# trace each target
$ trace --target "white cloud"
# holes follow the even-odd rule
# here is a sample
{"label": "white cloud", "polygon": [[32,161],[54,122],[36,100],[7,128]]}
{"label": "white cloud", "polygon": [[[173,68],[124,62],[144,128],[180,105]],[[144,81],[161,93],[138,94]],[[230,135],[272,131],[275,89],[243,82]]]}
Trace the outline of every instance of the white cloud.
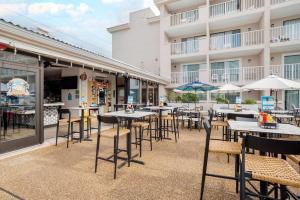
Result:
{"label": "white cloud", "polygon": [[26,6],[28,6],[24,3],[1,3],[0,6],[0,16],[5,17],[3,16],[7,16],[14,15],[16,13],[24,12],[26,10]]}
{"label": "white cloud", "polygon": [[125,1],[123,0],[102,0],[102,3],[107,4],[119,3]]}
{"label": "white cloud", "polygon": [[82,15],[86,13],[90,10],[90,7],[85,3],[80,3],[80,5],[78,6],[73,5],[75,4],[62,4],[51,2],[46,2],[44,3],[34,3],[29,5],[28,8],[28,13],[32,15],[37,15],[44,14],[48,13],[53,15],[58,14],[64,12],[72,16],[72,17],[76,17]]}
{"label": "white cloud", "polygon": [[154,3],[154,1],[152,0],[143,0],[143,6],[146,7],[144,8],[149,7],[153,10],[156,15],[159,15],[160,13],[158,9]]}

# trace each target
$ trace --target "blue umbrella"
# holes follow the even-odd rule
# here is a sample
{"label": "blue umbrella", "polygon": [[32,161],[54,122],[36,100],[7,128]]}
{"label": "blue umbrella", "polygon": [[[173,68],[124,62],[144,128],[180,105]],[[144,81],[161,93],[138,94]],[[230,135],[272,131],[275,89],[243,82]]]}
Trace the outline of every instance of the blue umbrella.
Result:
{"label": "blue umbrella", "polygon": [[[205,83],[197,81],[194,82],[192,82],[178,87],[174,90],[187,92],[194,93],[201,92],[205,92],[215,90],[219,89],[218,88],[218,87]],[[195,103],[195,108],[196,106],[196,101]]]}

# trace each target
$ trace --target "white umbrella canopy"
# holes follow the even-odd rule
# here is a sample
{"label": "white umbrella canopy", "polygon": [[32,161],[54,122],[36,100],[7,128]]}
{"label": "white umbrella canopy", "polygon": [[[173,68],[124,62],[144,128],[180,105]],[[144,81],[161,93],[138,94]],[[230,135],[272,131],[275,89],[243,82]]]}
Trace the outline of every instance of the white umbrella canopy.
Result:
{"label": "white umbrella canopy", "polygon": [[278,77],[279,76],[272,75],[270,75],[260,80],[249,84],[242,87],[242,89],[251,90],[285,90],[300,89],[300,83],[290,80]]}
{"label": "white umbrella canopy", "polygon": [[238,86],[231,84],[226,84],[224,85],[217,90],[213,91],[215,92],[224,93],[239,92],[240,92],[242,88]]}

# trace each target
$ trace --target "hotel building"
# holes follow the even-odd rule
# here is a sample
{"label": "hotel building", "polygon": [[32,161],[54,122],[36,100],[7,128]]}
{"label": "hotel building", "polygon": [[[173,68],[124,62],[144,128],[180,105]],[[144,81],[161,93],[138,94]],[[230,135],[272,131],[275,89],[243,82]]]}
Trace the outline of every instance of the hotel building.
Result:
{"label": "hotel building", "polygon": [[[260,79],[270,74],[297,81],[300,79],[300,0],[294,0],[164,0],[155,0],[155,4],[160,11],[160,15],[156,17],[150,9],[139,10],[130,14],[130,19],[128,23],[109,28],[108,31],[112,34],[113,42],[113,57],[168,78],[169,85],[160,89],[161,94],[180,85],[194,81],[200,81],[220,86],[226,83],[231,83],[241,86]],[[279,100],[286,103],[280,105],[284,108],[290,108],[292,104],[299,106],[300,91],[279,91]],[[242,99],[252,98],[259,101],[261,95],[266,94],[268,91],[250,91],[242,93]],[[201,95],[201,101],[214,100],[214,95],[210,94]]]}

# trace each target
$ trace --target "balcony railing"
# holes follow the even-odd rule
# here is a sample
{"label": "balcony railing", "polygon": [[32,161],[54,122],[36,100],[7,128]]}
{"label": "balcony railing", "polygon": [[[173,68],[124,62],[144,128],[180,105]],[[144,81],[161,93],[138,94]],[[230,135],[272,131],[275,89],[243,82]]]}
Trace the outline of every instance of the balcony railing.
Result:
{"label": "balcony railing", "polygon": [[297,63],[293,64],[289,64],[281,65],[271,66],[271,73],[273,74],[287,79],[299,81],[300,79],[300,63]]}
{"label": "balcony railing", "polygon": [[199,11],[200,10],[196,9],[194,10],[193,10],[176,14],[170,16],[170,24],[171,26],[175,26],[185,24],[191,23],[195,22],[199,20]]}
{"label": "balcony railing", "polygon": [[264,67],[262,66],[257,66],[253,67],[245,67],[226,69],[211,69],[210,72],[210,82],[213,83],[222,83],[229,82],[238,83],[242,83],[254,81],[261,79],[264,77]]}
{"label": "balcony railing", "polygon": [[202,38],[200,39],[192,40],[184,42],[174,43],[171,44],[171,55],[181,55],[188,54],[199,53],[201,48],[204,46],[204,42],[206,38]]}
{"label": "balcony railing", "polygon": [[277,27],[275,27],[271,28],[271,43],[285,42],[289,41],[300,40],[300,23],[296,24],[288,25]]}
{"label": "balcony railing", "polygon": [[289,1],[293,1],[291,0],[271,0],[271,5],[274,5],[284,3]]}
{"label": "balcony railing", "polygon": [[195,81],[199,81],[199,71],[190,71],[188,72],[172,72],[171,75],[171,84],[182,84],[189,83]]}
{"label": "balcony railing", "polygon": [[256,31],[245,32],[241,33],[231,34],[220,36],[214,36],[210,38],[210,50],[218,50],[222,49],[235,48],[249,46],[260,45],[264,43],[264,30],[254,30]]}
{"label": "balcony railing", "polygon": [[210,6],[210,16],[211,18],[228,15],[238,13],[243,11],[256,9],[260,8],[264,6],[264,0],[230,0],[232,1],[228,1],[216,4]]}

